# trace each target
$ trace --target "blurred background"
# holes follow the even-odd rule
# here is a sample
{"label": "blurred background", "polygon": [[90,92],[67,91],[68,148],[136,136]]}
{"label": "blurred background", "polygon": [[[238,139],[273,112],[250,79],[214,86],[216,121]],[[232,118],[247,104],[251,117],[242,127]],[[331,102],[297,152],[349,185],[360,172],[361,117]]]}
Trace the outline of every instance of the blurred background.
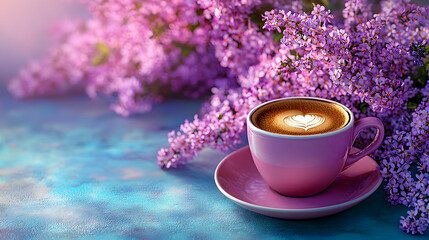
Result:
{"label": "blurred background", "polygon": [[47,53],[49,46],[55,42],[49,34],[51,28],[59,21],[70,18],[72,19],[85,17],[89,15],[85,4],[78,0],[0,0],[0,85],[3,89],[5,83],[17,74],[20,68],[24,67],[30,59],[41,57]]}

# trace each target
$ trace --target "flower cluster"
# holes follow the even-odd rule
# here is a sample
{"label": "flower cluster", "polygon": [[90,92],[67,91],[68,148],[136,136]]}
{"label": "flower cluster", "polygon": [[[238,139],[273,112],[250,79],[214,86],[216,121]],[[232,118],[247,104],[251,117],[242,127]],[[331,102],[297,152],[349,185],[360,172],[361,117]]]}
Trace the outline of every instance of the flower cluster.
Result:
{"label": "flower cluster", "polygon": [[[411,122],[407,119],[402,120],[404,124],[391,135],[387,137],[382,147],[377,153],[382,160],[380,166],[383,177],[387,183],[384,187],[388,193],[388,201],[393,204],[402,204],[414,209],[409,211],[406,218],[402,217],[401,224],[401,229],[407,232],[422,234],[429,224],[429,157],[428,153],[429,147],[429,99],[427,96],[415,111],[411,115]],[[418,172],[414,176],[413,172]]]}
{"label": "flower cluster", "polygon": [[[203,148],[208,147],[225,152],[241,143],[240,134],[245,133],[246,116],[250,110],[259,104],[277,98],[292,96],[310,96],[331,99],[342,103],[351,109],[357,119],[374,115],[382,120],[387,131],[383,146],[372,155],[379,162],[389,203],[409,206],[408,215],[400,220],[402,230],[410,234],[423,233],[429,225],[429,202],[428,198],[429,176],[428,136],[429,114],[428,54],[429,50],[429,8],[411,4],[409,0],[383,0],[374,7],[366,0],[345,0],[343,9],[338,9],[339,1],[328,1],[326,6],[305,4],[298,0],[172,0],[88,0],[93,19],[62,24],[60,38],[62,43],[52,50],[48,57],[30,64],[8,87],[17,98],[60,93],[84,88],[90,96],[107,95],[115,100],[111,107],[118,113],[126,116],[131,113],[148,111],[153,103],[168,95],[180,95],[196,97],[211,89],[211,100],[203,105],[201,113],[168,135],[170,146],[159,150],[158,165],[163,168],[178,167],[195,157]],[[369,130],[362,132],[355,145],[363,146],[374,137],[374,132]],[[380,13],[373,13],[373,9],[379,9]]]}
{"label": "flower cluster", "polygon": [[429,47],[425,46],[424,44],[420,45],[416,45],[414,42],[410,48],[411,56],[413,57],[414,63],[419,65],[422,66],[423,66],[424,64],[425,63],[421,60],[424,59],[429,51]]}
{"label": "flower cluster", "polygon": [[[333,83],[349,93],[359,96],[361,100],[369,104],[375,110],[395,109],[416,93],[409,76],[411,67],[415,64],[410,59],[412,58],[407,50],[413,41],[421,42],[428,34],[427,27],[427,19],[422,19],[423,9],[416,8],[411,10],[406,19],[393,18],[391,13],[376,15],[373,19],[363,22],[362,18],[366,16],[350,14],[348,7],[356,11],[356,8],[365,8],[357,12],[362,13],[366,11],[365,4],[353,4],[357,1],[350,1],[344,11],[346,26],[359,22],[354,28],[349,26],[347,31],[340,29],[329,20],[333,17],[322,7],[315,7],[311,15],[271,11],[265,15],[266,21],[265,29],[280,31],[280,27],[285,28],[282,32],[285,36],[282,40],[285,45],[297,44],[299,48],[304,49],[304,53],[300,55],[300,59],[294,62],[299,71],[323,65],[328,72]],[[398,34],[392,30],[400,27],[407,24],[409,29],[403,27]],[[358,19],[348,20],[354,16]]]}
{"label": "flower cluster", "polygon": [[64,93],[70,91],[85,89],[90,98],[99,95],[108,96],[113,102],[111,106],[114,111],[126,117],[130,114],[149,111],[153,103],[160,100],[163,96],[178,95],[195,98],[205,93],[226,75],[226,71],[220,65],[214,54],[214,48],[208,43],[210,27],[200,12],[199,7],[193,0],[178,0],[174,1],[158,0],[137,1],[133,0],[120,1],[88,0],[94,18],[60,24],[59,32],[60,44],[52,49],[49,56],[31,63],[10,83],[9,89],[16,97],[23,98]]}
{"label": "flower cluster", "polygon": [[[353,111],[356,117],[375,116],[381,119],[385,124],[387,136],[382,148],[373,155],[379,161],[389,200],[393,204],[401,204],[414,208],[401,221],[401,229],[412,234],[424,232],[428,224],[428,202],[427,187],[429,179],[427,169],[428,115],[428,73],[425,69],[428,64],[424,54],[429,36],[428,19],[425,15],[428,9],[411,4],[407,1],[382,1],[380,14],[372,14],[370,4],[364,0],[351,0],[346,2],[340,19],[337,12],[331,12],[323,6],[316,5],[308,13],[302,10],[307,8],[296,1],[289,5],[281,5],[277,2],[272,2],[269,11],[259,12],[267,6],[258,1],[200,0],[202,6],[213,27],[211,40],[216,49],[216,55],[223,66],[228,67],[240,86],[233,89],[214,89],[211,101],[203,107],[203,113],[191,122],[186,121],[178,132],[172,132],[169,136],[170,147],[161,149],[158,158],[160,167],[176,167],[187,162],[206,146],[225,151],[236,146],[240,141],[236,134],[245,132],[245,118],[250,109],[263,102],[277,98],[291,96],[313,96],[332,99],[343,103]],[[355,144],[362,145],[374,137],[373,131],[365,131]],[[261,14],[264,22],[261,26],[252,16]],[[416,175],[410,170],[415,166],[419,169]],[[249,51],[249,59],[242,51]]]}

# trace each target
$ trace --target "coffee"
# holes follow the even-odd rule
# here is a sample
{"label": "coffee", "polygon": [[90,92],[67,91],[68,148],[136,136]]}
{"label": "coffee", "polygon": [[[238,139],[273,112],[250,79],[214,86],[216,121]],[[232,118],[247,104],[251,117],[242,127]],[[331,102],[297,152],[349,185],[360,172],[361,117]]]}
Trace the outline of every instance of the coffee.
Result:
{"label": "coffee", "polygon": [[313,135],[327,133],[343,128],[350,121],[350,117],[347,111],[341,106],[337,104],[325,101],[313,99],[299,99],[289,99],[277,101],[264,105],[257,109],[251,116],[251,121],[256,127],[269,132],[286,135]]}
{"label": "coffee", "polygon": [[[249,112],[246,119],[249,145],[253,161],[264,181],[274,190],[283,195],[295,197],[306,197],[319,193],[330,186],[342,171],[365,156],[375,151],[383,143],[384,131],[383,123],[378,118],[372,117],[362,118],[355,122],[351,110],[339,103],[319,98],[284,98],[274,100],[258,106]],[[372,142],[357,153],[351,150],[354,140],[362,130],[367,128],[377,128],[377,133]]]}

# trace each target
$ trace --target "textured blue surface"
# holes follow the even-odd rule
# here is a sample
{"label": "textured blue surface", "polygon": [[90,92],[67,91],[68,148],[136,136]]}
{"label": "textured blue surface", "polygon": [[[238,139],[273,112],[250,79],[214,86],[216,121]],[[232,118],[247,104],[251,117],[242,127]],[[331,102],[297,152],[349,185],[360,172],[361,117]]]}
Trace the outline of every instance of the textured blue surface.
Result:
{"label": "textured blue surface", "polygon": [[270,218],[248,211],[232,203],[217,190],[213,178],[215,167],[225,155],[211,150],[203,151],[199,157],[180,170],[160,170],[156,164],[157,149],[168,144],[166,134],[172,129],[177,129],[185,118],[191,118],[199,109],[202,102],[190,101],[171,101],[155,107],[151,113],[126,119],[113,114],[104,102],[75,96],[66,99],[21,101],[12,99],[4,90],[0,90],[0,239],[43,239],[60,238],[89,239],[180,239],[188,238],[201,239],[382,239],[406,239],[416,238],[402,233],[398,227],[400,215],[407,211],[402,207],[389,205],[384,199],[384,193],[381,187],[374,195],[352,209],[336,215],[313,220],[289,221]]}

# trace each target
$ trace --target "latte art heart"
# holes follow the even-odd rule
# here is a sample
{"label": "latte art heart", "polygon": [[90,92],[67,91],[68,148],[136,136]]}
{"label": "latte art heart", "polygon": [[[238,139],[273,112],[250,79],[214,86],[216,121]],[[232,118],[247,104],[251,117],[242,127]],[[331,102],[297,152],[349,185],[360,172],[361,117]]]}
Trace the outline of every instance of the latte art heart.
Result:
{"label": "latte art heart", "polygon": [[321,116],[309,114],[304,116],[302,115],[298,115],[290,116],[284,119],[284,122],[289,126],[303,129],[306,131],[311,128],[313,128],[322,124],[325,120],[325,118]]}

